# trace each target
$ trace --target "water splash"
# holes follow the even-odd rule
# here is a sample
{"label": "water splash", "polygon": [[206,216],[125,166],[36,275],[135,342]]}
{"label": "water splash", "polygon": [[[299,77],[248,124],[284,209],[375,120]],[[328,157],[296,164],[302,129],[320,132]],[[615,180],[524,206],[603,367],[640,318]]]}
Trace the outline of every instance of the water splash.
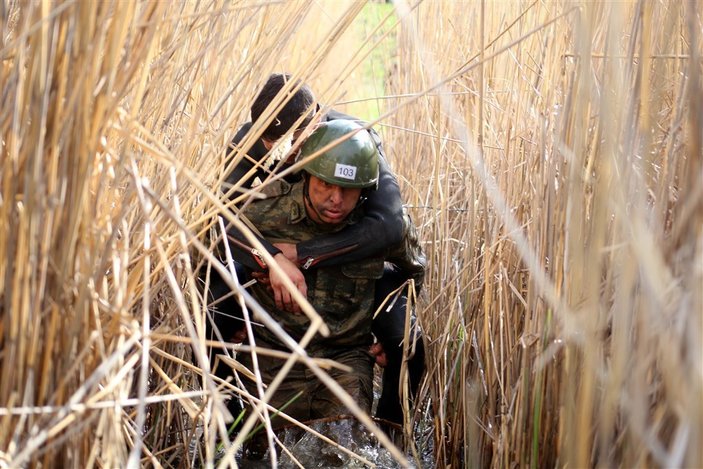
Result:
{"label": "water splash", "polygon": [[[380,468],[387,469],[401,468],[400,464],[396,462],[387,449],[380,445],[375,435],[369,431],[355,419],[350,417],[342,417],[334,420],[326,419],[307,423],[312,429],[324,435],[343,447]],[[324,441],[312,433],[308,432],[297,427],[289,427],[278,431],[278,438],[300,465],[306,468],[340,468],[359,469],[369,467],[363,461]],[[270,467],[270,449],[265,449],[263,457],[252,459],[251,452],[245,451],[240,458],[240,462],[243,467],[256,469]],[[278,448],[278,467],[284,469],[299,467],[290,456]],[[399,444],[401,438],[391,430],[389,436]],[[411,468],[428,467],[424,463],[419,466],[411,464]],[[412,460],[412,456],[408,454],[408,459]]]}

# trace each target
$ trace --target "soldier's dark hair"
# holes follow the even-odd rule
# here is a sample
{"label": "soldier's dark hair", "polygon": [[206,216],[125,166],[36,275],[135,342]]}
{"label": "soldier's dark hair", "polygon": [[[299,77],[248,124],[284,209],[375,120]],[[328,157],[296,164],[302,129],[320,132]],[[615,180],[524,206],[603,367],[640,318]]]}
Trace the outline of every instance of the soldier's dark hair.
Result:
{"label": "soldier's dark hair", "polygon": [[[311,89],[307,84],[297,80],[292,90],[283,106],[263,133],[262,137],[274,141],[279,139],[295,124],[302,115],[307,114],[304,120],[299,124],[299,128],[306,126],[313,117],[315,97]],[[289,73],[275,73],[270,75],[266,82],[260,91],[251,107],[251,115],[253,124],[261,118],[265,119],[269,116],[264,114],[266,108],[292,78]]]}

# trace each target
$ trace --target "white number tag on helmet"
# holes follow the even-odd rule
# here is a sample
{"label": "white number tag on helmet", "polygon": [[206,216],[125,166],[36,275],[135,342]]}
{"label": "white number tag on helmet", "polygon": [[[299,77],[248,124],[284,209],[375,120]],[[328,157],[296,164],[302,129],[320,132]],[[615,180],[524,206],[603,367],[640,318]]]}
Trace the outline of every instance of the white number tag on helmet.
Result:
{"label": "white number tag on helmet", "polygon": [[335,167],[335,171],[334,176],[337,177],[350,180],[355,180],[357,168],[356,166],[346,165],[337,163]]}

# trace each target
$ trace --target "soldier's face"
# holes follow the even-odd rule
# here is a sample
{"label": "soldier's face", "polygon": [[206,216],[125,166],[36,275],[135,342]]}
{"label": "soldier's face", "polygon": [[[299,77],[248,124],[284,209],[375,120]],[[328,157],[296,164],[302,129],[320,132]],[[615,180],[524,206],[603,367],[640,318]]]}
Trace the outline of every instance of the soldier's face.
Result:
{"label": "soldier's face", "polygon": [[[346,188],[328,183],[314,176],[310,176],[308,186],[309,200],[305,200],[309,218],[318,223],[335,224],[341,223],[351,212],[355,207],[359,199],[362,190],[358,188]],[[312,204],[312,207],[307,205]]]}

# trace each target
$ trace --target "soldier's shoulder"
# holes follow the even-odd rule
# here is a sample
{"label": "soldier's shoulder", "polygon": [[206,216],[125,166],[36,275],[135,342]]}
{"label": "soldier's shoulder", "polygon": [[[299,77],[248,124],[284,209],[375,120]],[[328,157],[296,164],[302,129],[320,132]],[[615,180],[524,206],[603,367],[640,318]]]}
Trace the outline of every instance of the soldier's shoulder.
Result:
{"label": "soldier's shoulder", "polygon": [[295,189],[296,185],[287,182],[282,180],[277,180],[264,185],[256,190],[262,198],[247,204],[244,210],[244,214],[252,220],[255,224],[259,223],[263,225],[271,223],[287,223],[289,219],[299,212],[299,202],[296,197]]}
{"label": "soldier's shoulder", "polygon": [[265,184],[256,190],[261,196],[262,198],[267,199],[278,198],[286,196],[290,194],[292,190],[292,184],[284,180],[279,179],[279,180],[272,181]]}

